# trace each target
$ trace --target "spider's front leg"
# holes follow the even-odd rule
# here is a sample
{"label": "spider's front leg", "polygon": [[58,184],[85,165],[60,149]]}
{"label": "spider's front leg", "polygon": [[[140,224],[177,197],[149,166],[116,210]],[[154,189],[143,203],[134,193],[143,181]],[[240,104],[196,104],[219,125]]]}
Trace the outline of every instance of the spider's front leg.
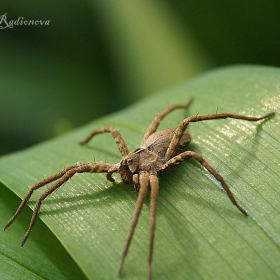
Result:
{"label": "spider's front leg", "polygon": [[149,250],[149,255],[148,259],[149,267],[149,279],[151,280],[152,278],[152,263],[153,251],[154,239],[156,224],[156,216],[157,202],[159,191],[159,182],[158,178],[156,174],[150,174],[149,178],[150,178],[151,195],[150,202],[150,231]]}
{"label": "spider's front leg", "polygon": [[139,177],[134,175],[134,179],[138,181],[133,183],[139,184],[139,192],[134,213],[133,216],[130,228],[123,253],[120,267],[119,271],[119,275],[121,275],[123,269],[125,258],[128,252],[129,247],[131,243],[134,232],[137,225],[142,208],[146,195],[147,197],[148,186],[150,185],[151,189],[150,212],[150,229],[149,252],[148,262],[149,266],[149,279],[152,279],[152,263],[153,249],[155,229],[156,219],[156,215],[157,201],[159,190],[159,185],[158,178],[155,172],[140,172]]}
{"label": "spider's front leg", "polygon": [[165,163],[162,167],[162,171],[168,170],[174,166],[179,164],[186,160],[187,159],[192,157],[196,160],[207,170],[221,183],[222,187],[228,196],[231,201],[244,215],[248,216],[248,215],[244,208],[241,207],[237,202],[233,194],[229,188],[229,187],[221,175],[198,153],[191,151],[186,151],[174,157]]}
{"label": "spider's front leg", "polygon": [[39,182],[32,187],[31,187],[21,203],[13,217],[9,220],[7,224],[5,225],[4,230],[6,230],[20,214],[30,198],[34,191],[42,187],[51,182],[56,181],[40,195],[35,205],[32,217],[30,223],[29,227],[22,241],[21,245],[23,246],[28,238],[34,226],[43,200],[56,190],[67,181],[77,173],[83,173],[87,172],[92,173],[108,173],[118,172],[118,168],[116,165],[105,163],[85,163],[81,164],[68,167],[61,171]]}
{"label": "spider's front leg", "polygon": [[121,275],[123,269],[125,258],[128,252],[129,247],[134,233],[134,231],[137,225],[145,198],[147,195],[148,188],[149,184],[149,177],[147,172],[141,172],[139,175],[139,182],[140,186],[138,196],[136,203],[135,209],[132,220],[129,232],[127,238],[123,253],[121,262],[119,270],[119,275]]}

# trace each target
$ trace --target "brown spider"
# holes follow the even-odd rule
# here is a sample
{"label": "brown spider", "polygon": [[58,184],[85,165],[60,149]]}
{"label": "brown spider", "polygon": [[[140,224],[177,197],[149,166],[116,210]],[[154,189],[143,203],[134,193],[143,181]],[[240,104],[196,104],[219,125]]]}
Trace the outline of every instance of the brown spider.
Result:
{"label": "brown spider", "polygon": [[68,167],[57,173],[37,183],[30,188],[13,217],[8,222],[4,228],[5,231],[19,215],[35,190],[51,182],[56,181],[44,192],[39,197],[36,203],[29,227],[20,245],[24,245],[33,228],[41,206],[42,201],[77,173],[82,173],[86,172],[95,173],[107,173],[107,179],[113,182],[112,173],[119,173],[124,183],[129,184],[133,184],[139,193],[136,204],[135,210],[123,253],[119,270],[119,276],[122,272],[125,258],[127,254],[140,214],[149,185],[151,189],[150,210],[150,229],[149,252],[148,262],[149,264],[149,278],[152,279],[152,262],[155,228],[157,201],[159,190],[158,174],[164,172],[190,158],[194,158],[219,181],[231,201],[243,214],[247,216],[247,212],[238,204],[224,179],[212,166],[207,163],[201,155],[193,151],[187,150],[191,137],[189,133],[185,131],[189,123],[208,120],[230,118],[251,121],[258,121],[274,115],[274,112],[265,115],[260,117],[251,117],[228,113],[221,113],[191,116],[183,120],[176,129],[172,128],[156,131],[161,120],[168,114],[175,109],[188,107],[192,101],[191,98],[185,105],[172,105],[155,117],[148,128],[143,138],[140,148],[130,152],[129,151],[126,144],[119,131],[113,127],[109,126],[93,131],[84,141],[80,142],[81,145],[88,143],[95,135],[103,133],[110,132],[114,138],[122,157],[121,161],[117,164],[103,163],[84,163]]}

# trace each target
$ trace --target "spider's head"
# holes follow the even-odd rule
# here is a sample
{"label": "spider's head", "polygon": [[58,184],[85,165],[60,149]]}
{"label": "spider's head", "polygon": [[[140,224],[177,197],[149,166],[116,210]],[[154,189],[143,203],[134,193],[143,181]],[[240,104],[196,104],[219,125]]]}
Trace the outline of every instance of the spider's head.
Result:
{"label": "spider's head", "polygon": [[145,171],[149,172],[153,170],[157,170],[157,168],[159,163],[159,159],[158,155],[153,152],[152,152],[147,149],[139,148],[129,153],[127,156],[123,157],[120,163],[119,169],[122,180],[126,183],[130,184],[134,183],[132,178],[134,174],[137,174],[142,171]]}
{"label": "spider's head", "polygon": [[128,184],[132,184],[133,182],[133,174],[136,174],[139,164],[138,165],[139,159],[139,154],[137,153],[139,149],[136,150],[131,152],[127,155],[123,157],[120,163],[119,170],[120,170],[120,174],[122,178],[123,182],[127,183]]}

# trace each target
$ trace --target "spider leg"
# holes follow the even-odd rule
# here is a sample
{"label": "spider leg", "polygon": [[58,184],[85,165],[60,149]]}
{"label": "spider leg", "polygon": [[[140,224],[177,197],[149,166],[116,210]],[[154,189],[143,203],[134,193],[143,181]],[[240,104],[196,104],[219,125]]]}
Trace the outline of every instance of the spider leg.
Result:
{"label": "spider leg", "polygon": [[234,197],[234,196],[229,187],[221,175],[198,153],[191,151],[186,151],[174,157],[165,163],[162,167],[162,171],[164,171],[168,170],[174,166],[179,164],[188,158],[193,158],[196,160],[207,170],[221,183],[223,190],[224,190],[231,201],[244,215],[248,216],[247,212],[239,205]]}
{"label": "spider leg", "polygon": [[129,247],[134,233],[134,231],[138,222],[139,218],[145,198],[147,194],[149,183],[149,177],[147,172],[141,172],[139,176],[139,179],[140,187],[135,209],[132,220],[129,232],[127,238],[123,253],[121,262],[119,270],[119,275],[121,275],[123,269],[125,258],[128,252]]}
{"label": "spider leg", "polygon": [[70,166],[61,171],[37,183],[31,187],[26,195],[22,201],[16,212],[13,217],[9,220],[7,224],[5,225],[4,229],[5,231],[20,214],[22,211],[24,207],[35,190],[45,185],[62,177],[67,171],[72,169],[73,167],[74,166]]}
{"label": "spider leg", "polygon": [[190,98],[186,104],[177,104],[169,106],[169,107],[156,116],[149,126],[143,138],[142,142],[140,146],[142,146],[147,138],[156,131],[159,125],[161,120],[167,115],[171,112],[176,109],[182,108],[186,108],[192,103],[193,99],[194,98]]}
{"label": "spider leg", "polygon": [[134,174],[133,177],[133,182],[134,188],[138,193],[139,191],[140,186],[139,181],[139,174]]}
{"label": "spider leg", "polygon": [[239,119],[249,121],[259,121],[274,115],[275,113],[273,112],[260,117],[252,117],[241,115],[234,114],[230,113],[220,113],[204,115],[198,115],[189,117],[183,120],[175,131],[174,135],[166,152],[165,157],[166,160],[170,159],[174,154],[178,146],[178,144],[184,132],[189,124],[189,123],[194,122],[209,120],[220,119],[232,118],[233,119]]}
{"label": "spider leg", "polygon": [[107,180],[108,180],[113,183],[114,182],[115,182],[114,178],[112,176],[113,173],[118,172],[119,172],[119,166],[117,165],[113,165],[113,167],[111,167],[107,172],[107,176],[106,174]]}
{"label": "spider leg", "polygon": [[30,223],[29,227],[22,241],[21,245],[24,245],[31,232],[33,228],[41,206],[42,201],[47,197],[54,191],[67,181],[74,175],[77,173],[91,172],[96,173],[105,173],[109,170],[113,170],[117,172],[113,164],[101,163],[84,163],[82,164],[68,167],[61,171],[39,182],[32,187],[31,187],[21,203],[13,217],[9,220],[7,224],[5,225],[4,230],[6,230],[20,214],[31,196],[35,190],[47,184],[56,180],[56,182],[52,184],[49,188],[40,195],[36,203]]}
{"label": "spider leg", "polygon": [[156,174],[151,174],[149,175],[151,190],[150,209],[150,232],[149,251],[149,255],[148,259],[149,267],[149,279],[151,280],[152,278],[152,262],[153,252],[154,236],[155,232],[156,216],[157,202],[159,191],[159,183],[158,178]]}
{"label": "spider leg", "polygon": [[103,133],[106,133],[110,132],[114,138],[118,148],[122,156],[126,156],[129,152],[129,151],[125,142],[119,131],[115,128],[111,126],[106,126],[108,127],[101,128],[93,131],[85,140],[80,142],[81,145],[83,145],[89,142],[95,135]]}

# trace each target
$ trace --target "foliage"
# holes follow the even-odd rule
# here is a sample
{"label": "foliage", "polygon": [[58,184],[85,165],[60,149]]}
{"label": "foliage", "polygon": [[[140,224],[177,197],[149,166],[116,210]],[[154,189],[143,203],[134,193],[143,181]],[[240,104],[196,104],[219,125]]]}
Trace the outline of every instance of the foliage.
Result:
{"label": "foliage", "polygon": [[[194,102],[188,111],[177,110],[165,119],[160,127],[174,127],[187,115],[201,114],[225,111],[249,115],[261,115],[276,110],[276,117],[260,123],[251,123],[235,120],[219,120],[193,124],[189,127],[193,140],[190,148],[202,154],[225,178],[239,202],[249,212],[249,218],[245,217],[232,205],[215,180],[195,162],[190,160],[161,176],[154,256],[154,279],[183,279],[187,276],[192,279],[279,279],[280,241],[279,237],[280,227],[280,191],[278,187],[279,139],[280,71],[276,68],[239,66],[210,72],[191,81],[143,100],[119,112],[93,122],[74,131],[21,152],[3,157],[0,161],[1,201],[1,221],[3,225],[14,212],[19,200],[8,189],[22,198],[30,186],[41,179],[77,162],[98,161],[118,162],[120,157],[111,135],[99,135],[86,146],[76,145],[93,129],[111,124],[120,130],[130,149],[137,148],[149,123],[157,113],[171,104],[185,102],[190,96],[194,96]],[[119,177],[113,185],[101,174],[78,174],[44,202],[40,217],[54,235],[39,220],[24,248],[20,248],[20,242],[28,225],[31,211],[27,209],[1,237],[1,262],[0,275],[5,279],[21,278],[68,279],[81,279],[81,272],[89,279],[116,279],[121,254],[129,226],[137,195],[132,187],[120,183]],[[147,279],[147,262],[149,205],[147,200],[126,262],[122,279]],[[67,252],[82,270],[73,264]],[[34,197],[29,204],[33,208]]]}

